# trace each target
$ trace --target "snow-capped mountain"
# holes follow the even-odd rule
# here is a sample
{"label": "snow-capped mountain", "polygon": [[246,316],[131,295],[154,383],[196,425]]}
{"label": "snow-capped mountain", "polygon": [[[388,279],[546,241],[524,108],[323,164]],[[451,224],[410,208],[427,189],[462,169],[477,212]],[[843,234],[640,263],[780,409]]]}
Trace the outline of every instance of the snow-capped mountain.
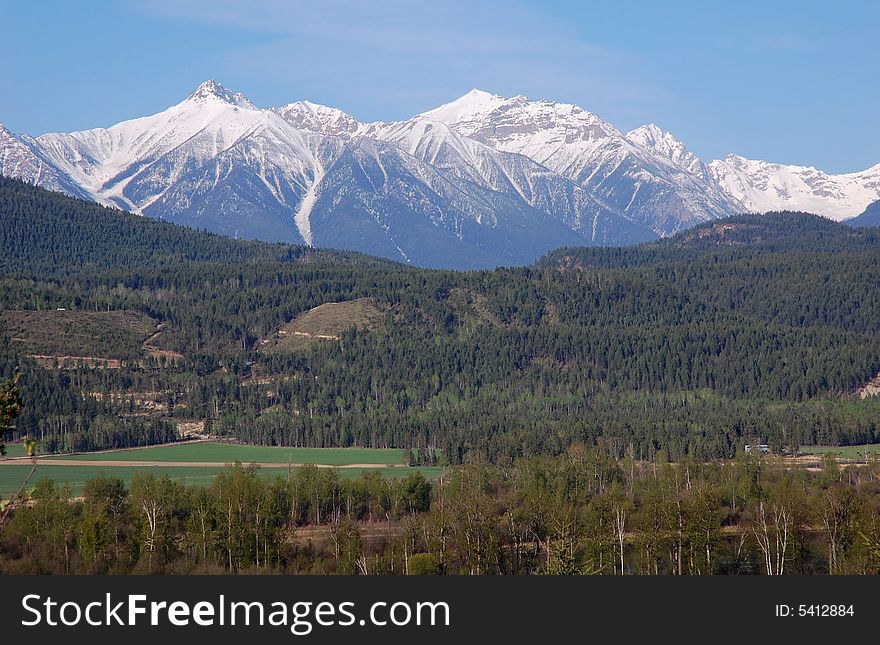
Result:
{"label": "snow-capped mountain", "polygon": [[[557,207],[538,197],[526,200],[515,187],[498,190],[479,174],[459,173],[423,155],[415,155],[392,136],[383,137],[341,111],[304,101],[273,109],[259,109],[243,95],[208,80],[180,103],[154,115],[82,132],[44,134],[34,141],[32,167],[40,160],[94,200],[148,215],[233,236],[352,249],[422,265],[465,268],[527,263],[557,246],[651,239],[652,235],[588,199],[560,193]],[[50,176],[18,172],[17,176],[46,185]],[[27,145],[9,135],[23,158]],[[548,171],[536,168],[534,183],[547,183],[537,175]],[[485,148],[482,152],[489,157],[500,154]],[[51,188],[64,188],[53,179]]]}
{"label": "snow-capped mountain", "polygon": [[625,137],[628,141],[645,149],[653,154],[668,159],[677,166],[703,180],[711,180],[706,166],[698,156],[687,148],[683,143],[674,137],[671,133],[664,131],[653,123],[641,126],[627,133]]}
{"label": "snow-capped mountain", "polygon": [[704,221],[748,210],[804,209],[837,218],[856,214],[880,196],[880,166],[852,175],[828,175],[812,169],[776,165],[733,157],[706,164],[671,134],[650,123],[625,134],[597,116],[575,105],[521,97],[506,98],[478,90],[406,121],[363,123],[341,110],[303,100],[268,109],[258,108],[244,95],[207,80],[179,103],[157,114],[87,131],[43,134],[36,139],[0,128],[0,174],[132,211],[233,236],[357,250],[423,266],[470,268],[529,263],[553,248],[566,245],[621,245],[656,239]]}
{"label": "snow-capped mountain", "polygon": [[742,205],[745,210],[755,212],[787,210],[816,213],[838,221],[858,215],[871,203],[880,198],[880,163],[862,172],[832,175],[812,167],[778,164],[747,159],[736,155],[728,155],[725,159],[711,162],[708,166],[709,173],[715,182]]}
{"label": "snow-capped mountain", "polygon": [[668,235],[698,223],[737,212],[737,204],[706,177],[694,172],[692,155],[670,135],[653,126],[646,126],[626,136],[609,123],[578,106],[545,100],[535,101],[523,96],[505,98],[475,89],[457,100],[422,114],[422,118],[444,122],[464,136],[475,139],[495,149],[524,155],[582,186],[594,197],[632,221],[641,223],[660,235]]}
{"label": "snow-capped mountain", "polygon": [[347,138],[356,135],[362,126],[356,119],[339,109],[316,104],[309,101],[300,101],[271,109],[286,121],[298,128],[310,132]]}
{"label": "snow-capped mountain", "polygon": [[493,190],[477,183],[462,181],[388,143],[363,137],[353,138],[321,180],[310,215],[311,227],[316,245],[354,249],[371,254],[398,259],[429,267],[485,267],[503,264],[521,264],[560,246],[583,245],[587,239],[547,213],[531,207],[521,199]]}
{"label": "snow-capped mountain", "polygon": [[183,101],[155,115],[126,121],[113,126],[79,132],[45,134],[36,139],[47,157],[98,201],[175,222],[207,228],[227,235],[295,242],[305,241],[292,216],[315,177],[319,142],[307,138],[272,111],[257,109],[246,97],[210,80],[200,86]]}
{"label": "snow-capped mountain", "polygon": [[[497,151],[460,136],[441,123],[363,124],[340,110],[305,101],[261,110],[242,94],[208,80],[178,104],[159,113],[103,128],[71,133],[48,133],[35,139],[35,153],[84,194],[102,203],[233,236],[352,249],[422,265],[464,268],[527,263],[559,245],[623,244],[656,238],[652,231],[628,220],[568,180],[522,156]],[[19,175],[30,181],[46,183],[37,174]]]}
{"label": "snow-capped mountain", "polygon": [[443,123],[418,117],[408,121],[386,124],[370,124],[360,129],[364,136],[391,143],[405,152],[438,169],[446,175],[478,185],[482,185],[548,214],[594,243],[605,245],[618,245],[650,240],[657,237],[650,229],[627,219],[575,183],[522,155],[495,150],[475,140],[464,137]]}
{"label": "snow-capped mountain", "polygon": [[26,135],[15,135],[0,123],[0,175],[22,180],[58,192],[62,192],[72,196],[84,199],[89,199],[89,194],[71,180],[66,173],[57,168],[41,151],[38,143]]}
{"label": "snow-capped mountain", "polygon": [[463,135],[485,143],[494,148],[524,155],[557,171],[564,171],[568,175],[575,175],[578,160],[589,156],[607,139],[620,134],[611,124],[577,106],[549,101],[533,101],[523,96],[507,98],[474,89],[462,97],[420,115],[424,119],[446,123]]}

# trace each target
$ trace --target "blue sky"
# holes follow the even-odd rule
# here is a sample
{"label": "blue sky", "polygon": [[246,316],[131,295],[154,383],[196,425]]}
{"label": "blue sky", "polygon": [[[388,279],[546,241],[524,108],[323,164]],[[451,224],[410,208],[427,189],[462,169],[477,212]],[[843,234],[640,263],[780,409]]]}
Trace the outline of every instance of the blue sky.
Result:
{"label": "blue sky", "polygon": [[833,172],[859,171],[880,161],[880,50],[877,46],[880,2],[779,1],[541,2],[486,0],[482,2],[315,0],[143,0],[139,2],[31,2],[2,0],[4,66],[0,67],[0,121],[13,130],[32,134],[109,125],[124,119],[156,112],[178,101],[203,80],[214,77],[264,107],[305,99],[342,108],[363,121],[405,118],[455,98],[475,87],[504,95],[522,94],[579,104],[626,130],[651,121],[671,131],[706,160],[734,152],[753,158],[815,166]]}

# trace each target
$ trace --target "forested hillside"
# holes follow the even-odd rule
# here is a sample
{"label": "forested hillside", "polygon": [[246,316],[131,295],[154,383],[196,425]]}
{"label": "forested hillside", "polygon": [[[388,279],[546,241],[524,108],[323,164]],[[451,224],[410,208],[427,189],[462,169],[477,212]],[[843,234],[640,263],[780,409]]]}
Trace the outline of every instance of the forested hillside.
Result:
{"label": "forested hillside", "polygon": [[[813,443],[862,443],[880,440],[880,400],[854,396],[880,369],[880,235],[876,229],[854,229],[800,213],[739,217],[710,223],[661,242],[620,249],[561,249],[531,267],[467,273],[416,269],[358,255],[232,240],[102,208],[0,178],[1,321],[19,321],[14,329],[5,323],[0,348],[0,377],[20,369],[25,406],[16,430],[42,438],[44,450],[97,448],[149,442],[173,436],[176,421],[201,421],[209,431],[256,443],[316,446],[348,445],[438,448],[450,462],[506,459],[563,451],[574,442],[600,443],[621,457],[630,447],[637,458],[651,458],[661,448],[672,458],[732,456],[746,441],[761,440],[779,447]],[[20,321],[36,328],[61,308],[69,312],[116,312],[156,325],[117,351],[115,367],[58,361]],[[370,304],[370,325],[334,320],[332,334],[302,323],[307,312],[326,303],[361,300]],[[287,332],[315,342],[277,342]]]}

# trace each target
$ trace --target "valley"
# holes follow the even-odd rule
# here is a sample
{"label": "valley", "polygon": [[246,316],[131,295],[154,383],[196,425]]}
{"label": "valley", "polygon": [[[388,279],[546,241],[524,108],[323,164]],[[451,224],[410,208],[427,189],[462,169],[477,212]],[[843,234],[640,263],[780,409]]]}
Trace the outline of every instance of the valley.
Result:
{"label": "valley", "polygon": [[[875,284],[877,233],[798,213],[727,218],[648,245],[616,249],[568,248],[553,252],[531,267],[469,273],[418,269],[355,254],[227,239],[99,207],[2,179],[6,249],[2,314],[4,374],[20,371],[29,400],[16,431],[41,440],[43,454],[125,448],[173,440],[181,433],[235,439],[244,443],[308,447],[417,448],[429,455],[438,450],[448,464],[557,452],[578,441],[601,442],[619,456],[632,444],[638,458],[650,459],[661,450],[670,458],[730,458],[751,439],[780,448],[819,444],[857,444],[877,441],[877,396],[858,396],[880,370],[876,333],[880,309]],[[794,287],[806,281],[817,286],[809,292]],[[34,230],[46,234],[23,245]]]}
{"label": "valley", "polygon": [[[528,266],[469,272],[419,268],[347,251],[233,239],[146,218],[0,178],[1,243],[0,370],[23,404],[3,437],[11,455],[0,461],[0,493],[5,500],[23,489],[0,533],[0,569],[5,573],[112,573],[251,572],[294,573],[766,573],[867,573],[875,570],[877,445],[880,402],[869,386],[880,370],[877,229],[852,227],[803,213],[744,215],[711,221],[650,244],[616,248],[564,247]],[[766,541],[780,531],[792,532],[781,565]],[[24,442],[37,447],[35,471]]]}

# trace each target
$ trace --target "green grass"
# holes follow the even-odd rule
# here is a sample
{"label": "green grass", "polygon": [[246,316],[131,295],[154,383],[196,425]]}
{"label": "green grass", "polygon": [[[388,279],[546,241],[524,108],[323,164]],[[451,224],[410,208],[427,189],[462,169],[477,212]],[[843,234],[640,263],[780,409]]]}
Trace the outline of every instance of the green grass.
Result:
{"label": "green grass", "polygon": [[[206,467],[147,467],[143,468],[114,466],[102,467],[79,466],[72,464],[68,466],[46,466],[39,468],[29,483],[29,489],[44,477],[61,484],[69,484],[73,495],[80,494],[86,482],[102,475],[119,478],[129,485],[136,473],[142,471],[157,474],[166,474],[173,479],[192,486],[205,486],[211,484],[214,479],[223,469]],[[340,476],[347,479],[356,478],[370,472],[377,471],[386,479],[401,477],[418,470],[428,479],[438,478],[445,469],[437,467],[419,467],[417,468],[354,468],[337,470]],[[17,491],[30,469],[30,464],[0,466],[0,497],[8,497]],[[287,474],[286,469],[258,469],[258,475],[268,480],[279,477],[286,478]]]}
{"label": "green grass", "polygon": [[25,452],[23,444],[19,442],[14,443],[6,443],[5,447],[8,458],[25,456]]}
{"label": "green grass", "polygon": [[209,442],[203,442],[81,454],[52,457],[65,460],[112,461],[221,462],[226,463],[237,461],[244,463],[310,463],[334,466],[354,464],[396,465],[404,463],[404,450],[398,449],[326,448],[299,448],[256,446]]}
{"label": "green grass", "polygon": [[[310,463],[332,466],[344,466],[352,464],[372,464],[376,467],[339,469],[340,477],[357,478],[368,472],[377,471],[385,478],[403,477],[418,470],[428,478],[440,477],[444,469],[439,467],[389,468],[385,466],[404,464],[404,449],[320,448],[292,448],[242,445],[212,442],[199,442],[134,449],[65,455],[51,455],[52,459],[69,461],[70,465],[47,465],[39,468],[30,483],[30,488],[42,478],[49,478],[61,484],[69,484],[74,495],[80,493],[86,481],[104,475],[121,478],[127,485],[138,471],[145,471],[166,475],[185,484],[202,486],[210,484],[222,468],[197,466],[143,466],[91,466],[77,465],[76,461],[213,462],[230,463],[236,461],[244,463]],[[9,496],[17,490],[30,468],[27,462],[0,466],[0,496]],[[285,468],[264,468],[259,471],[261,477],[268,479],[288,476]],[[24,451],[21,444],[8,444],[9,456],[22,456]]]}
{"label": "green grass", "polygon": [[866,445],[846,446],[800,446],[800,452],[806,454],[831,454],[845,458],[852,459],[863,459],[867,450],[868,455],[880,455],[880,444],[864,444]]}

